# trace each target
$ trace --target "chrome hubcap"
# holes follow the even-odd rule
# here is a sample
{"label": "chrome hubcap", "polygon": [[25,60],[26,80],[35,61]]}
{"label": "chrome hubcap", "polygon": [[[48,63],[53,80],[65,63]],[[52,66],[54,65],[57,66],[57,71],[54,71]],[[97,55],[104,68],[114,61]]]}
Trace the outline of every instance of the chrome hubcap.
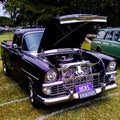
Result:
{"label": "chrome hubcap", "polygon": [[31,83],[29,83],[29,87],[30,95],[31,102],[33,103],[34,99],[33,98],[33,88]]}
{"label": "chrome hubcap", "polygon": [[3,71],[6,75],[6,66],[4,62],[3,65]]}

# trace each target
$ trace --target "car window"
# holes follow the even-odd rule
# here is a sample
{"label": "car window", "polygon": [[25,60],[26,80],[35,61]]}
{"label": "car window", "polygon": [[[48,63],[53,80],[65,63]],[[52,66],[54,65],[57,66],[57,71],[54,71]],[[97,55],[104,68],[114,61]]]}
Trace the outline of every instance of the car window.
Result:
{"label": "car window", "polygon": [[115,40],[116,41],[120,41],[120,31],[115,31],[114,41]]}
{"label": "car window", "polygon": [[38,50],[39,44],[40,44],[43,33],[44,32],[35,32],[37,33],[33,33],[25,35],[24,39],[23,40],[22,49],[26,51],[34,51]]}
{"label": "car window", "polygon": [[112,40],[113,36],[114,31],[113,33],[113,31],[108,31],[106,35],[105,39],[110,40]]}
{"label": "car window", "polygon": [[106,33],[105,31],[99,31],[96,37],[97,38],[103,39]]}

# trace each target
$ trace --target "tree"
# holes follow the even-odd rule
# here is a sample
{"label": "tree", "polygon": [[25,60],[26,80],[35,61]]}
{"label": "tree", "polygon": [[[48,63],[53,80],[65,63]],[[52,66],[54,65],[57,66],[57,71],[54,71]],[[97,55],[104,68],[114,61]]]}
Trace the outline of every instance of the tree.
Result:
{"label": "tree", "polygon": [[19,1],[12,0],[8,0],[5,5],[6,12],[7,11],[8,11],[10,15],[11,19],[14,23],[16,25],[22,25],[26,24],[33,25],[37,23],[41,24],[45,24],[44,23],[49,21],[49,19],[55,15],[63,13],[63,12],[65,8],[63,5],[63,7],[58,4],[54,2],[55,0],[52,1],[52,3],[50,0],[46,1],[48,0],[43,1],[43,0],[42,1],[37,3],[37,0],[33,1],[35,2],[29,0],[23,1],[25,0],[17,0]]}
{"label": "tree", "polygon": [[5,17],[0,17],[0,26],[13,26],[13,24],[11,20],[9,19],[11,18]]}
{"label": "tree", "polygon": [[[7,2],[5,2],[5,8],[6,10],[10,15],[11,20],[14,22],[14,25],[28,25],[28,24],[32,26],[33,25],[39,24],[39,25],[48,23],[51,18],[52,17],[58,15],[72,14],[73,13],[96,14],[108,16],[108,25],[111,25],[113,22],[113,25],[111,26],[119,25],[120,18],[119,14],[120,10],[119,9],[120,5],[120,1],[118,0],[110,0],[112,1],[106,0],[67,0],[33,0],[35,1],[27,0],[7,0]],[[2,0],[4,1],[6,0]]]}

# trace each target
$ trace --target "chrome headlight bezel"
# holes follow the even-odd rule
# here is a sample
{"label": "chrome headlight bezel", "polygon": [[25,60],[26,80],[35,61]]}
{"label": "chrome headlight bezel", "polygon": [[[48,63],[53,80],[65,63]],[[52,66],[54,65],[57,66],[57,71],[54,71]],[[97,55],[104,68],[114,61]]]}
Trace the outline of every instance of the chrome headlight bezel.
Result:
{"label": "chrome headlight bezel", "polygon": [[52,69],[51,69],[48,71],[47,72],[45,75],[44,83],[45,82],[53,82],[57,80],[58,75],[56,70]]}
{"label": "chrome headlight bezel", "polygon": [[116,61],[112,61],[108,64],[107,68],[107,71],[114,71],[116,69],[116,65],[117,65]]}

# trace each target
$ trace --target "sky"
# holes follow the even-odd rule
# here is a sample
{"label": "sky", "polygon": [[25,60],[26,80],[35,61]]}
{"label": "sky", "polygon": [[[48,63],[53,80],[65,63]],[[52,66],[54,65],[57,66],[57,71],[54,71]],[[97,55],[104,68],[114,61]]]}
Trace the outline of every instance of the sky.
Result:
{"label": "sky", "polygon": [[2,7],[4,6],[0,3],[0,16],[4,16],[8,17],[10,16],[4,13],[5,12]]}

